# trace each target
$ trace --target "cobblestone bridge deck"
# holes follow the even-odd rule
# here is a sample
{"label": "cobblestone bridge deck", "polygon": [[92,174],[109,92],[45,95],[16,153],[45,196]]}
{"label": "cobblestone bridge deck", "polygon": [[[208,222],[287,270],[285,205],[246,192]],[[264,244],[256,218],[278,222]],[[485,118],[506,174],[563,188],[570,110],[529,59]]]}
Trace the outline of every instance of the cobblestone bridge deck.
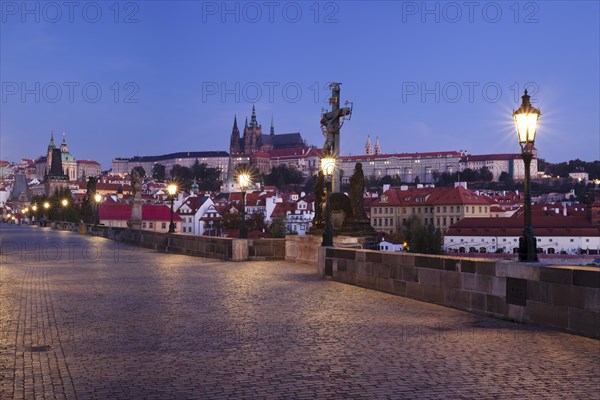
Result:
{"label": "cobblestone bridge deck", "polygon": [[0,399],[60,399],[211,398],[215,399],[298,398],[340,399],[347,398],[383,399],[446,398],[598,398],[600,387],[600,342],[592,339],[511,323],[343,284],[319,279],[312,267],[284,262],[254,262],[232,263],[162,253],[130,247],[100,238],[38,228],[1,225],[2,251],[0,269]]}

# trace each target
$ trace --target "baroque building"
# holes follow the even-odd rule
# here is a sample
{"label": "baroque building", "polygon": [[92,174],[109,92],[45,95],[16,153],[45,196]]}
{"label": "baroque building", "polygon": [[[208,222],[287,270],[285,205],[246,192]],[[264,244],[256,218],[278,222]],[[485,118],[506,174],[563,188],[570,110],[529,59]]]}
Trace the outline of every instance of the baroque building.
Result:
{"label": "baroque building", "polygon": [[[61,161],[64,175],[68,176],[68,179],[74,181],[79,177],[78,172],[78,166],[77,161],[73,155],[69,151],[66,141],[66,134],[63,132],[63,138],[60,147]],[[52,130],[49,144],[48,144],[46,157],[40,157],[36,162],[36,174],[38,179],[43,179],[50,171],[52,164],[53,150],[57,148],[54,141],[54,136]]]}

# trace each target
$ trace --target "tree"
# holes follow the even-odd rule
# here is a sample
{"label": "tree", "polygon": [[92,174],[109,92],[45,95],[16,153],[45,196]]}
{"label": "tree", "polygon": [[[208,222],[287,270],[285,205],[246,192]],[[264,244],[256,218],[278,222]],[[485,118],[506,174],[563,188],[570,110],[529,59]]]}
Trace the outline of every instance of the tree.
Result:
{"label": "tree", "polygon": [[241,216],[239,212],[226,212],[219,221],[218,228],[230,230],[235,229],[239,229],[241,220]]}
{"label": "tree", "polygon": [[141,178],[144,178],[146,176],[146,172],[144,168],[141,166],[137,166],[132,169],[137,170]]}
{"label": "tree", "polygon": [[304,186],[303,190],[307,193],[314,193],[316,189],[316,187],[318,176],[316,173],[315,175],[311,175],[307,180]]}
{"label": "tree", "polygon": [[[61,188],[56,188],[52,196],[48,199],[50,206],[48,213],[50,220],[76,222],[80,222],[79,209],[74,204],[71,192],[68,187],[59,187]],[[62,200],[67,200],[68,202],[66,207],[62,205]]]}
{"label": "tree", "polygon": [[286,186],[302,184],[304,178],[301,172],[295,168],[284,165],[277,165],[279,166],[274,166],[269,174],[264,176],[264,181],[266,185],[272,185],[277,187],[278,189],[283,190]]}
{"label": "tree", "polygon": [[272,236],[276,238],[281,238],[285,237],[286,233],[286,227],[285,218],[281,216],[278,216],[273,218],[271,223],[269,227],[269,231]]}
{"label": "tree", "polygon": [[198,159],[196,159],[195,162],[190,169],[192,177],[197,181],[198,185],[201,190],[215,191],[219,189],[221,183],[220,178],[221,171],[217,168],[211,168],[205,163],[199,163]]}
{"label": "tree", "polygon": [[249,233],[251,231],[257,231],[262,232],[267,229],[267,225],[265,221],[264,213],[262,212],[255,212],[250,215],[246,222],[248,229]]}
{"label": "tree", "polygon": [[416,216],[412,216],[408,219],[406,228],[404,232],[410,251],[414,253],[429,254],[441,254],[443,251],[443,236],[441,231],[439,228],[435,228],[432,224],[424,225],[421,220],[421,219]]}
{"label": "tree", "polygon": [[93,177],[89,177],[87,184],[87,188],[86,193],[82,201],[80,209],[80,214],[81,220],[86,223],[96,223],[97,209],[99,205],[95,203],[95,198],[97,183],[97,179]]}
{"label": "tree", "polygon": [[482,180],[486,182],[491,182],[493,179],[493,173],[485,166],[484,166],[479,170],[481,179]]}
{"label": "tree", "polygon": [[153,165],[152,172],[152,178],[158,181],[164,181],[166,176],[165,167],[164,165],[157,163]]}

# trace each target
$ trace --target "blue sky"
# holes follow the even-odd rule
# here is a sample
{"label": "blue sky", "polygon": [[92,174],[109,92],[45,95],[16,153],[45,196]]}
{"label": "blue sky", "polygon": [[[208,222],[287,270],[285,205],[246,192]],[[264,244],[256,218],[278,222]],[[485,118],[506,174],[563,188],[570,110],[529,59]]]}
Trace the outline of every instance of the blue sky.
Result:
{"label": "blue sky", "polygon": [[329,81],[342,81],[342,101],[353,101],[354,115],[342,128],[342,154],[362,154],[367,135],[378,136],[384,153],[465,150],[473,154],[515,152],[519,150],[511,117],[526,84],[542,113],[536,144],[541,158],[554,162],[578,158],[589,161],[600,159],[600,7],[597,1],[475,2],[380,2],[172,2],[148,1],[144,2],[77,2],[71,10],[61,2],[3,2],[0,29],[0,79],[2,83],[0,119],[0,159],[16,160],[44,155],[50,131],[66,132],[71,151],[77,159],[96,159],[109,169],[111,159],[118,156],[151,155],[178,151],[227,150],[234,114],[241,124],[255,103],[259,121],[267,133],[272,114],[277,133],[300,132],[310,144],[323,145],[319,123],[321,108],[327,106]]}

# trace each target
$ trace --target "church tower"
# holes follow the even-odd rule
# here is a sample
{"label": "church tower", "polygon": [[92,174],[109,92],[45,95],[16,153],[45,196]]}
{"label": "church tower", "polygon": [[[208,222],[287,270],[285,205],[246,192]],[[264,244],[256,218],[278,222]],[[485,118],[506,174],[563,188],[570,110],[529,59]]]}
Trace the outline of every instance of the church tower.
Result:
{"label": "church tower", "polygon": [[47,158],[46,169],[47,171],[51,170],[53,149],[56,148],[54,141],[53,132],[52,130],[49,144],[47,150]]}
{"label": "church tower", "polygon": [[271,120],[270,135],[273,136],[275,135],[274,123],[273,118],[273,114]]}
{"label": "church tower", "polygon": [[380,155],[381,153],[381,147],[379,141],[378,136],[376,137],[375,150],[375,155]]}
{"label": "church tower", "polygon": [[230,142],[230,154],[232,155],[241,153],[240,144],[240,133],[237,124],[237,118],[238,117],[234,116],[234,121]]}
{"label": "church tower", "polygon": [[367,141],[365,145],[365,154],[368,155],[372,155],[373,153],[373,149],[370,138],[370,135],[368,135]]}
{"label": "church tower", "polygon": [[258,151],[261,145],[262,127],[257,121],[255,112],[255,108],[253,105],[251,119],[249,124],[245,127],[244,131],[244,135],[243,154],[251,154]]}

